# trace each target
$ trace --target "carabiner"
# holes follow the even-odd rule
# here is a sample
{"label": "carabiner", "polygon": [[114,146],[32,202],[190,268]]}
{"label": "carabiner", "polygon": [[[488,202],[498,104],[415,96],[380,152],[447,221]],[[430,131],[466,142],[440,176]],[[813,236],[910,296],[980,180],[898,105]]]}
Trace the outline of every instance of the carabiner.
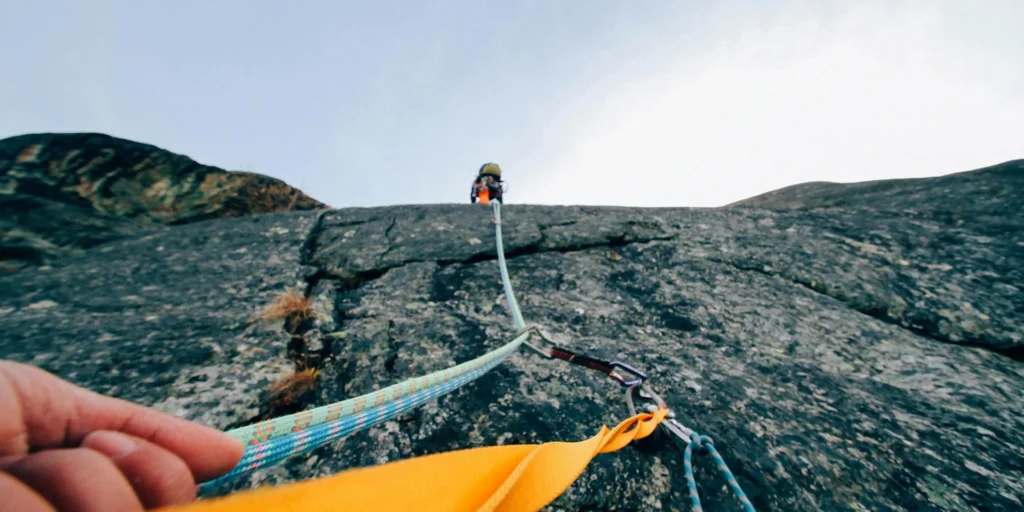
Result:
{"label": "carabiner", "polygon": [[653,401],[657,408],[663,408],[668,409],[666,402],[656,393],[654,391],[650,385],[645,383],[629,386],[625,394],[626,401],[629,412],[631,416],[635,416],[637,413],[633,398],[633,390],[640,387],[641,393],[641,397],[649,399]]}
{"label": "carabiner", "polygon": [[520,330],[518,334],[529,332],[537,334],[549,347],[543,348],[528,341],[524,341],[525,346],[539,355],[548,359],[558,359],[598,371],[608,375],[625,387],[637,385],[646,381],[647,375],[642,371],[628,364],[618,361],[606,361],[575,353],[560,347],[543,333],[537,326],[532,325]]}
{"label": "carabiner", "polygon": [[544,341],[551,345],[551,348],[546,350],[539,347],[531,343],[528,339],[522,344],[544,358],[551,359],[552,357],[551,353],[554,348],[557,348],[557,344],[546,336],[537,325],[528,325],[517,332],[517,336],[527,332],[531,332],[536,334]]}
{"label": "carabiner", "polygon": [[674,412],[670,409],[662,398],[653,390],[649,384],[644,383],[628,387],[626,394],[626,400],[628,409],[631,416],[635,416],[637,413],[633,398],[633,392],[635,388],[640,388],[642,398],[650,399],[652,403],[648,403],[644,408],[645,412],[653,413],[660,409],[666,409],[668,412],[661,424],[667,431],[675,437],[676,441],[680,442],[684,448],[689,442],[694,431],[677,420]]}
{"label": "carabiner", "polygon": [[[551,349],[550,353],[551,357],[562,360],[604,373],[612,378],[623,386],[626,387],[641,383],[648,377],[643,372],[627,364],[616,361],[606,361],[574,353],[562,348],[556,347]],[[632,374],[632,378],[628,378],[622,374],[625,373]],[[623,370],[624,372],[616,371]]]}
{"label": "carabiner", "polygon": [[620,369],[632,374],[636,377],[635,379],[627,380],[619,373],[613,370],[608,374],[614,379],[618,381],[623,386],[628,388],[645,382],[648,378],[645,372],[625,363],[618,361],[612,361],[608,363],[610,367]]}

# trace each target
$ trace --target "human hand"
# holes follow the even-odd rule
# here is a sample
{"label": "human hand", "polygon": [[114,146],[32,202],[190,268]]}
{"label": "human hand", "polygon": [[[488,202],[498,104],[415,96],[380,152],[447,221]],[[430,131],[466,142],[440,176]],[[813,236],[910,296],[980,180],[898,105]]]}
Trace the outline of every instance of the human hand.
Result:
{"label": "human hand", "polygon": [[97,394],[71,384],[35,367],[0,360],[0,497],[0,512],[58,512],[77,511],[128,512],[189,502],[196,498],[196,481],[204,481],[224,474],[237,464],[243,453],[242,443],[222,432],[131,403]]}

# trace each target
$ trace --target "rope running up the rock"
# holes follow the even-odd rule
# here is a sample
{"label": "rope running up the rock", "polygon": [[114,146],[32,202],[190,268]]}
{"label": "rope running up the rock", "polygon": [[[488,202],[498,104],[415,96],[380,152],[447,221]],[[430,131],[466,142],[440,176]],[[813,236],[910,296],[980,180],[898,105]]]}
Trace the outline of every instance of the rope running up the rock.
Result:
{"label": "rope running up the rock", "polygon": [[[497,256],[504,290],[518,335],[508,343],[475,359],[444,370],[402,382],[375,392],[314,409],[265,421],[228,432],[247,444],[242,460],[227,474],[200,487],[200,492],[205,495],[223,485],[255,470],[276,464],[289,457],[312,450],[337,439],[373,426],[435,398],[451,392],[481,376],[504,361],[522,345],[526,344],[545,357],[552,357],[548,352],[530,345],[527,341],[531,333],[536,333],[544,340],[558,348],[534,326],[527,327],[512,288],[504,254],[500,202],[493,201]],[[702,436],[672,420],[662,423],[671,433],[688,442],[684,454],[684,463],[693,510],[703,512],[692,468],[692,451],[710,453],[732,489],[739,498],[746,512],[756,512],[708,436]],[[583,365],[606,372],[624,385],[628,385],[627,401],[631,414],[635,415],[631,391],[647,378],[643,373],[623,363],[603,361],[582,357]],[[641,380],[628,381],[616,372],[617,368],[637,375]],[[657,400],[661,408],[665,404],[648,386],[644,386]],[[563,350],[570,357],[562,359],[572,362],[579,356]]]}
{"label": "rope running up the rock", "polygon": [[752,505],[724,460],[714,446],[710,437],[693,432],[690,435],[690,440],[684,451],[684,466],[692,507],[695,512],[703,512],[698,490],[692,466],[692,454],[694,450],[700,453],[709,453],[713,458],[717,468],[725,478],[727,483],[739,500],[746,512],[756,512]]}
{"label": "rope running up the rock", "polygon": [[294,455],[310,451],[337,439],[376,425],[439,396],[446,394],[479,377],[505,360],[527,340],[535,328],[527,328],[512,288],[505,260],[501,228],[500,202],[494,200],[493,204],[497,256],[505,293],[518,335],[510,342],[473,360],[424,376],[407,380],[372,393],[309,410],[264,421],[227,432],[245,443],[246,447],[242,460],[228,474],[200,486],[200,493],[208,494],[221,486],[253,471],[274,465]]}

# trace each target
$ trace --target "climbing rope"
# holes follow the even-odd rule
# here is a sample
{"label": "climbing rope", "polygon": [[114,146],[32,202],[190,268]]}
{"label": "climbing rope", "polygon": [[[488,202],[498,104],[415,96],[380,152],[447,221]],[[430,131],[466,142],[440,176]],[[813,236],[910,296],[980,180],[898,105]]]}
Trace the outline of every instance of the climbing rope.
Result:
{"label": "climbing rope", "polygon": [[254,471],[277,464],[290,456],[310,451],[339,438],[369,428],[442,395],[449,393],[474,380],[504,361],[529,337],[533,330],[527,329],[517,335],[512,341],[478,358],[445,370],[405,381],[373,393],[311,410],[277,418],[228,432],[247,443],[242,459],[229,473],[200,485],[200,494],[210,494],[222,485]]}
{"label": "climbing rope", "polygon": [[527,340],[529,332],[521,332],[510,342],[473,360],[417,378],[413,378],[385,388],[350,399],[294,414],[279,417],[228,431],[227,433],[241,440],[247,445],[256,445],[281,436],[291,435],[299,431],[336,420],[342,417],[356,414],[368,407],[375,407],[400,399],[418,391],[445,383],[496,361],[503,360],[516,351],[521,344]]}
{"label": "climbing rope", "polygon": [[363,468],[351,469],[326,477],[238,492],[222,498],[204,500],[160,511],[167,512],[331,512],[355,510],[366,511],[469,512],[519,512],[539,510],[562,494],[579,476],[597,454],[615,452],[633,441],[650,435],[669,411],[662,409],[654,413],[644,413],[628,418],[612,429],[603,426],[594,437],[576,442],[550,442],[542,444],[512,444],[480,447],[422,456]]}
{"label": "climbing rope", "polygon": [[334,440],[376,425],[439,396],[449,393],[482,375],[502,362],[519,348],[537,328],[527,328],[513,290],[504,254],[500,205],[500,201],[493,201],[496,249],[505,294],[518,335],[507,344],[470,361],[424,376],[407,380],[372,393],[310,410],[271,419],[229,431],[230,435],[242,440],[246,447],[243,458],[229,473],[200,486],[200,494],[209,494],[223,485],[249,473],[278,463],[289,457],[315,449]]}
{"label": "climbing rope", "polygon": [[251,449],[246,450],[241,460],[232,471],[203,485],[211,489],[258,469],[271,466],[289,457],[310,451],[328,443],[387,420],[397,415],[426,403],[430,400],[451,392],[465,384],[474,380],[505,360],[498,359],[437,386],[428,388],[380,406],[299,431],[295,435],[283,436],[256,445]]}
{"label": "climbing rope", "polygon": [[496,249],[501,277],[507,301],[512,314],[515,328],[519,331],[525,329],[526,325],[513,290],[511,284],[504,253],[502,229],[501,206],[501,201],[492,201],[493,221],[495,226],[496,240]]}
{"label": "climbing rope", "polygon": [[715,448],[710,437],[693,432],[684,452],[684,466],[693,510],[697,512],[703,511],[692,466],[692,454],[695,450],[699,453],[709,453],[713,458],[719,471],[725,478],[729,486],[740,501],[746,512],[755,512],[754,508],[737,481],[735,477],[719,453]]}
{"label": "climbing rope", "polygon": [[[719,471],[725,478],[727,483],[740,502],[746,512],[756,512],[753,506],[724,460],[714,446],[712,439],[708,436],[699,434],[676,420],[674,414],[669,410],[667,417],[661,424],[677,441],[685,446],[684,453],[684,467],[692,508],[696,512],[703,512],[702,506],[692,466],[692,455],[695,450],[699,454],[707,453],[712,456]],[[631,415],[635,415],[636,411],[633,399],[633,391],[639,387],[641,394],[655,402],[646,407],[650,411],[667,409],[665,402],[647,383],[630,386],[626,392],[626,402]]]}
{"label": "climbing rope", "polygon": [[[608,361],[574,353],[560,347],[535,326],[527,327],[512,288],[504,253],[500,201],[493,201],[497,256],[504,290],[517,334],[512,341],[473,360],[424,376],[407,380],[372,393],[309,410],[264,421],[227,432],[247,444],[242,459],[228,474],[200,486],[200,494],[207,494],[225,484],[253,471],[278,463],[291,456],[312,450],[340,438],[373,426],[454,390],[478,378],[504,361],[522,345],[549,359],[559,359],[604,373],[627,388],[626,400],[632,417],[618,426],[614,432],[629,432],[629,436],[604,437],[600,449],[572,457],[572,464],[562,468],[543,495],[527,493],[528,501],[503,500],[540,452],[526,454],[514,473],[493,494],[485,509],[490,510],[509,504],[539,503],[542,507],[570,484],[595,454],[619,449],[633,439],[645,436],[660,423],[680,439],[687,442],[684,458],[687,479],[694,510],[702,511],[691,464],[692,452],[710,453],[747,512],[754,509],[708,437],[699,435],[675,421],[665,403],[649,386],[645,372],[619,361]],[[648,405],[650,415],[637,415],[631,393],[640,386],[656,403]],[[550,346],[543,349],[528,341],[532,333]],[[548,443],[539,447],[578,445],[582,443]],[[288,498],[291,502],[319,494],[300,493],[299,498]],[[541,469],[534,475],[547,475],[549,471]],[[568,475],[572,478],[563,485],[561,480]],[[273,496],[283,497],[288,492],[279,492]],[[533,477],[543,481],[549,477]],[[605,428],[599,436],[609,433]]]}

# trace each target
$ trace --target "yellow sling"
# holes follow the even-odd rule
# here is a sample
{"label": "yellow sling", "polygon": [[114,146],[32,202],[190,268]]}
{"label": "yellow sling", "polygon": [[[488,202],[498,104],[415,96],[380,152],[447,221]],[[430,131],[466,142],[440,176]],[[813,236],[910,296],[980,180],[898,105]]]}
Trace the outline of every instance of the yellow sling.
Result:
{"label": "yellow sling", "polygon": [[538,445],[514,445],[483,447],[436,454],[367,468],[349,470],[330,477],[237,493],[223,498],[203,501],[162,510],[167,512],[240,512],[417,511],[498,511],[505,512],[538,510],[553,500],[574,482],[596,454],[616,451],[632,441],[648,436],[666,416],[667,410],[661,409],[653,413],[639,414],[624,421],[610,431],[605,425],[595,437],[580,442],[551,442]]}

